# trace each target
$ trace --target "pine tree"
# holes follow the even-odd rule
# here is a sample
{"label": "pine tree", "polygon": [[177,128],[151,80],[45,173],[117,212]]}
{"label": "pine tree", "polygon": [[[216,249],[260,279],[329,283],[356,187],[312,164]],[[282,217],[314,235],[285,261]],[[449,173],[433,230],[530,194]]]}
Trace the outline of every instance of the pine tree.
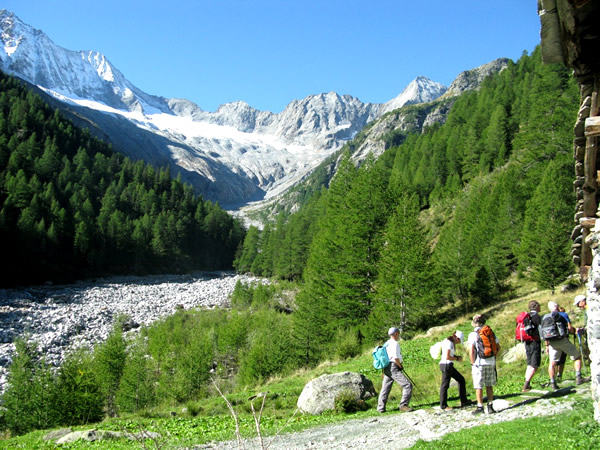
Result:
{"label": "pine tree", "polygon": [[370,318],[370,337],[374,339],[383,334],[385,327],[398,326],[403,333],[417,328],[421,319],[426,316],[435,296],[433,288],[429,246],[422,226],[418,219],[419,203],[417,197],[404,194],[400,199],[399,203],[384,232],[384,244],[378,267],[378,274],[374,306]]}
{"label": "pine tree", "polygon": [[115,416],[117,413],[116,397],[124,369],[127,356],[126,349],[126,343],[123,336],[122,327],[123,318],[118,318],[113,328],[106,341],[96,347],[94,354],[94,361],[95,365],[94,369],[96,378],[99,382],[101,391],[105,400],[105,408],[109,416]]}

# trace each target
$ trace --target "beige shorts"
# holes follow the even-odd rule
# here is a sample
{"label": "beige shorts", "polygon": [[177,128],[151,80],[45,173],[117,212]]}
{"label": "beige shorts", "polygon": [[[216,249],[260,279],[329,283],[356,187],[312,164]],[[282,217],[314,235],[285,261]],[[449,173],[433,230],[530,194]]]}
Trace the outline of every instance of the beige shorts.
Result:
{"label": "beige shorts", "polygon": [[474,389],[481,389],[488,386],[495,386],[497,382],[497,374],[495,365],[490,365],[478,366],[472,365],[472,377]]}
{"label": "beige shorts", "polygon": [[548,341],[549,345],[549,357],[551,361],[558,362],[564,352],[574,361],[580,358],[580,354],[576,347],[570,342],[568,338],[564,338],[552,341]]}

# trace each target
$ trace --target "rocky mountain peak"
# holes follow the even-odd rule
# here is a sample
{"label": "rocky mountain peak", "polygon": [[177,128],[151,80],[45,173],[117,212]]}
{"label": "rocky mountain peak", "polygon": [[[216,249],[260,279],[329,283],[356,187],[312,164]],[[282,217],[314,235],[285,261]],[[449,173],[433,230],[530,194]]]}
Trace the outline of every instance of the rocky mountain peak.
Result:
{"label": "rocky mountain peak", "polygon": [[409,104],[428,103],[438,98],[446,92],[447,88],[443,85],[432,80],[424,76],[418,76],[395,98],[382,105],[380,113],[381,114],[397,109]]}
{"label": "rocky mountain peak", "polygon": [[[43,32],[23,23],[11,12],[0,10],[0,70],[38,86],[50,95],[53,102],[68,115],[74,109],[71,120],[84,119],[82,125],[96,124],[97,134],[109,139],[115,148],[133,159],[142,159],[154,164],[170,164],[174,175],[178,173],[208,199],[233,207],[278,194],[298,181],[351,139],[369,123],[386,113],[408,104],[431,102],[445,93],[446,87],[423,76],[417,77],[395,98],[384,104],[364,103],[357,98],[332,92],[310,95],[303,99],[291,101],[279,114],[258,110],[241,101],[223,104],[214,112],[207,112],[187,99],[168,99],[148,94],[134,86],[103,54],[93,51],[71,51],[55,45]],[[466,89],[493,71],[498,62],[464,73],[465,82],[454,82],[455,89]],[[397,126],[390,123],[388,128],[394,130]]]}
{"label": "rocky mountain peak", "polygon": [[507,67],[509,60],[508,58],[498,58],[498,59],[482,65],[476,68],[462,72],[457,77],[452,83],[446,92],[444,96],[455,96],[472,89],[478,89],[484,79],[493,74],[500,72]]}

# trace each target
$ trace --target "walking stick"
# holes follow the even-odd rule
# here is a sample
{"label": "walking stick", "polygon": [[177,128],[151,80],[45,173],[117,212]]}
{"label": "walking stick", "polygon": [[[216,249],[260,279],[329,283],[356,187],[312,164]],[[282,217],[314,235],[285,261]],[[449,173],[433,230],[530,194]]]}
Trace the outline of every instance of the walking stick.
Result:
{"label": "walking stick", "polygon": [[418,389],[416,385],[409,375],[406,372],[404,368],[401,369],[401,370],[407,378],[411,384],[415,387],[415,392],[417,392],[418,390],[420,396],[423,397],[421,392],[420,389]]}
{"label": "walking stick", "polygon": [[577,335],[579,343],[579,347],[582,364],[582,365],[585,369],[585,364],[584,360],[585,360],[583,353],[581,336],[578,332]]}

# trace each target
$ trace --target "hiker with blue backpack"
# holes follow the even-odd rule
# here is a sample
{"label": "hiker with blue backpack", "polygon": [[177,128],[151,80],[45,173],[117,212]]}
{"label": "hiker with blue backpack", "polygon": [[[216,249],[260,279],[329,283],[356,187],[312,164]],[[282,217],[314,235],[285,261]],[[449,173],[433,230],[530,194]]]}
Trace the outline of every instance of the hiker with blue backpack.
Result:
{"label": "hiker with blue backpack", "polygon": [[467,398],[465,378],[458,371],[454,366],[453,361],[461,362],[463,358],[455,354],[455,345],[464,342],[464,335],[462,331],[458,330],[446,339],[443,340],[441,346],[441,352],[440,369],[442,373],[442,379],[440,389],[440,407],[442,411],[450,411],[453,409],[448,406],[448,390],[451,379],[455,379],[459,386],[460,408],[467,406],[469,402]]}
{"label": "hiker with blue backpack", "polygon": [[470,333],[468,339],[470,360],[472,365],[472,376],[474,388],[476,392],[477,407],[473,412],[475,415],[484,413],[483,402],[483,387],[485,387],[487,396],[487,408],[488,414],[496,413],[493,407],[493,387],[497,382],[496,362],[495,357],[500,352],[500,346],[499,342],[491,328],[486,323],[486,319],[482,314],[478,314],[473,317],[472,324],[474,331]]}
{"label": "hiker with blue backpack", "polygon": [[402,397],[399,410],[407,413],[414,410],[408,406],[411,398],[413,386],[403,372],[403,359],[400,346],[398,341],[400,334],[399,328],[391,327],[388,331],[389,339],[383,346],[386,352],[388,362],[383,369],[383,381],[378,401],[378,405],[377,409],[380,414],[386,412],[386,405],[390,391],[395,380],[402,388]]}
{"label": "hiker with blue backpack", "polygon": [[541,337],[545,340],[551,362],[548,369],[551,387],[556,390],[559,389],[555,376],[556,367],[563,353],[567,354],[574,362],[574,366],[576,373],[576,384],[578,385],[590,381],[590,377],[584,378],[581,374],[582,361],[580,353],[574,345],[569,341],[569,334],[575,334],[575,328],[560,314],[558,304],[552,301],[547,304],[550,312],[542,317],[540,329],[541,331]]}

